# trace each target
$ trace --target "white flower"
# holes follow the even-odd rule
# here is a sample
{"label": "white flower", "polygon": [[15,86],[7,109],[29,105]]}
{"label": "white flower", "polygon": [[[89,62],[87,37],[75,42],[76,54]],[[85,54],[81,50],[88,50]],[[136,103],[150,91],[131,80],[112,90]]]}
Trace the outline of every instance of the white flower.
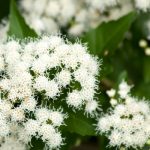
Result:
{"label": "white flower", "polygon": [[14,150],[12,149],[19,150],[26,150],[26,148],[27,148],[25,144],[18,141],[16,138],[12,137],[7,137],[4,143],[3,142],[0,148],[0,150]]}
{"label": "white flower", "polygon": [[75,80],[76,80],[84,84],[86,82],[86,78],[88,74],[88,73],[87,69],[83,68],[80,67],[80,68],[75,71],[74,74]]}
{"label": "white flower", "polygon": [[10,81],[8,79],[4,79],[0,81],[0,87],[4,90],[9,90],[10,88]]}
{"label": "white flower", "polygon": [[4,61],[4,60],[0,55],[0,71],[3,71],[5,66]]}
{"label": "white flower", "polygon": [[123,114],[127,113],[127,109],[126,108],[123,104],[120,104],[116,106],[114,112],[115,110],[115,113],[119,115],[123,115]]}
{"label": "white flower", "polygon": [[40,125],[38,121],[30,119],[31,120],[28,120],[25,124],[25,131],[28,136],[36,136],[37,132],[39,131]]}
{"label": "white flower", "polygon": [[42,135],[43,142],[44,141],[50,140],[48,139],[52,136],[53,137],[56,133],[56,132],[53,126],[48,124],[42,124],[42,126],[40,126],[39,130],[39,134]]}
{"label": "white flower", "polygon": [[13,121],[23,121],[25,118],[23,110],[20,108],[15,108],[17,109],[12,109],[11,116]]}
{"label": "white flower", "polygon": [[124,81],[123,80],[119,86],[119,91],[118,92],[121,98],[126,98],[127,97],[129,92],[130,92],[131,87]]}
{"label": "white flower", "polygon": [[36,90],[37,88],[38,91],[42,91],[47,89],[48,87],[49,89],[49,83],[48,79],[44,76],[38,76],[40,77],[36,78],[34,86]]}
{"label": "white flower", "polygon": [[51,113],[50,111],[49,118],[52,122],[54,126],[59,126],[63,123],[64,119],[64,115],[60,112],[56,111],[52,111]]}
{"label": "white flower", "polygon": [[117,105],[117,100],[112,98],[110,101],[110,102],[112,106]]}
{"label": "white flower", "polygon": [[71,79],[71,73],[69,71],[65,70],[61,71],[60,73],[58,73],[56,78],[59,85],[65,86],[64,87],[70,83]]}
{"label": "white flower", "polygon": [[35,99],[32,97],[28,98],[26,98],[23,102],[21,106],[23,109],[30,111],[34,111],[36,107],[37,103]]}
{"label": "white flower", "polygon": [[[58,149],[63,143],[63,138],[60,132],[60,126],[64,125],[64,121],[68,115],[68,110],[55,108],[55,102],[58,101],[58,106],[62,108],[60,100],[64,100],[65,108],[71,106],[72,111],[83,109],[87,115],[94,116],[98,107],[98,103],[95,99],[95,95],[97,92],[98,83],[97,78],[99,67],[98,59],[88,54],[86,47],[78,43],[72,44],[58,36],[43,36],[37,39],[22,41],[17,41],[13,39],[0,43],[0,60],[3,60],[0,67],[6,74],[1,74],[0,87],[0,127],[1,125],[0,135],[3,140],[3,144],[0,138],[0,146],[7,150],[16,149],[12,146],[16,146],[15,140],[6,148],[7,139],[13,137],[17,141],[22,144],[22,150],[30,143],[33,137],[41,139],[49,149]],[[85,63],[84,56],[86,56],[86,62],[88,59],[88,64]],[[36,4],[37,9],[41,5]],[[44,8],[40,8],[40,14]],[[81,74],[84,73],[84,76]]]}
{"label": "white flower", "polygon": [[[77,1],[71,0],[44,0],[42,4],[41,4],[40,0],[22,0],[20,3],[20,7],[23,13],[23,15],[30,26],[38,32],[38,34],[49,33],[49,34],[56,33],[63,28],[67,29],[66,32],[74,36],[78,36],[89,30],[94,27],[95,28],[96,27],[104,21],[114,20],[119,18],[124,15],[129,13],[131,11],[136,10],[134,9],[145,11],[149,10],[150,6],[150,4],[149,0],[142,0],[144,1],[136,0],[133,1],[119,0],[75,0]],[[110,15],[106,15],[105,11],[106,12]]]}
{"label": "white flower", "polygon": [[49,16],[50,17],[58,17],[59,13],[60,13],[60,9],[61,9],[60,5],[58,1],[49,1],[47,5],[46,12]]}
{"label": "white flower", "polygon": [[47,41],[48,39],[50,45],[50,49],[53,49],[63,44],[64,42],[64,41],[61,37],[57,36],[52,36],[48,38],[47,37],[44,38],[43,36],[44,39],[47,38]]}
{"label": "white flower", "polygon": [[42,109],[37,109],[35,115],[36,113],[36,117],[39,122],[45,122],[49,119],[50,111],[49,110],[45,108],[40,108]]}
{"label": "white flower", "polygon": [[95,89],[91,88],[87,88],[86,90],[86,88],[82,88],[81,92],[80,90],[81,97],[82,99],[88,101],[92,101],[94,98],[95,93],[96,93]]}
{"label": "white flower", "polygon": [[57,146],[57,148],[61,146],[59,145],[62,145],[63,140],[61,134],[60,133],[56,133],[52,135],[51,135],[49,140],[48,143],[50,144],[50,148],[56,148]]}
{"label": "white flower", "polygon": [[54,98],[56,95],[57,97],[57,95],[59,92],[59,88],[57,83],[53,80],[51,80],[50,82],[49,80],[48,87],[46,90],[46,95],[50,98]]}
{"label": "white flower", "polygon": [[87,101],[85,110],[90,114],[92,114],[95,110],[96,112],[97,107],[98,109],[98,105],[97,101],[91,100],[92,101]]}
{"label": "white flower", "polygon": [[69,30],[69,34],[74,36],[78,36],[85,31],[84,24],[80,23],[76,24],[74,24]]}
{"label": "white flower", "polygon": [[146,48],[148,44],[146,40],[142,39],[139,41],[139,46],[142,48]]}
{"label": "white flower", "polygon": [[68,96],[66,100],[69,106],[72,106],[76,108],[81,108],[79,107],[83,104],[83,100],[82,99],[79,91],[73,91],[73,92],[68,94]]}
{"label": "white flower", "polygon": [[96,0],[92,0],[94,1],[90,1],[88,2],[92,4],[94,8],[100,9],[100,11],[104,11],[107,7],[113,6],[117,4],[117,0],[104,0],[106,1],[100,0],[102,1]]}
{"label": "white flower", "polygon": [[137,8],[141,10],[146,11],[149,9],[150,9],[150,0],[141,0],[143,1],[139,0],[135,0],[135,4]]}
{"label": "white flower", "polygon": [[[120,146],[122,141],[122,137],[123,138],[121,134],[121,133],[116,130],[114,130],[109,137],[111,147],[112,146]],[[129,142],[131,141],[126,141]],[[130,138],[130,136],[128,137]],[[132,139],[130,139],[130,140],[131,140]]]}
{"label": "white flower", "polygon": [[149,47],[145,49],[145,54],[148,56],[150,56],[150,48]]}
{"label": "white flower", "polygon": [[112,90],[109,90],[106,92],[109,97],[114,97],[116,93],[116,90],[114,89],[110,89]]}
{"label": "white flower", "polygon": [[0,100],[0,111],[4,113],[6,116],[10,115],[11,111],[12,105],[11,103],[5,100],[4,102],[4,100]]}
{"label": "white flower", "polygon": [[[137,100],[139,99],[130,96],[130,92],[131,86],[127,85],[127,84],[124,80],[119,86],[119,92],[124,90],[126,94],[123,96],[119,93],[120,94],[118,98],[119,99],[114,100],[118,103],[115,103],[108,113],[98,119],[97,130],[102,133],[105,133],[110,141],[110,146],[116,147],[124,146],[127,148],[129,147],[136,148],[140,147],[141,148],[144,146],[150,137],[150,130],[149,126],[150,120],[150,107],[148,102],[141,100]],[[114,92],[113,94],[109,94],[114,96]],[[110,95],[111,101],[112,99]]]}
{"label": "white flower", "polygon": [[104,116],[106,117],[101,117],[98,121],[97,130],[103,133],[106,132],[108,132],[111,126],[110,122],[109,117]]}
{"label": "white flower", "polygon": [[3,137],[7,136],[10,132],[9,126],[7,124],[5,120],[0,120],[0,128],[1,126],[0,131],[0,136]]}

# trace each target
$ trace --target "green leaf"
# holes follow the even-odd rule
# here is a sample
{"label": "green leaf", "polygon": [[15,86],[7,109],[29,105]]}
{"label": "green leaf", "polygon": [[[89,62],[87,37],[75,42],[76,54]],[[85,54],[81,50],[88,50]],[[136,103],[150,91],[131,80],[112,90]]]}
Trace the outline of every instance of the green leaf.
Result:
{"label": "green leaf", "polygon": [[136,13],[132,12],[127,15],[123,17],[116,21],[112,21],[105,23],[103,23],[95,29],[93,29],[86,34],[82,39],[82,41],[88,43],[89,48],[91,52],[91,53],[96,54],[101,54],[104,50],[108,50],[110,51],[116,49],[120,43],[122,41],[125,34],[129,28],[131,24],[134,20],[136,15]]}
{"label": "green leaf", "polygon": [[37,35],[34,30],[29,27],[26,23],[24,19],[20,14],[18,8],[17,10],[17,6],[14,0],[11,0],[10,9],[10,15],[9,17],[10,21],[9,30],[8,34],[11,36],[15,36],[17,38],[35,37],[37,36]]}
{"label": "green leaf", "polygon": [[144,39],[148,37],[149,37],[149,30],[147,26],[147,24],[150,19],[150,13],[148,12],[142,12],[138,13],[137,17],[134,23],[133,22],[132,31],[134,36],[135,34],[134,39],[134,40],[138,40],[142,38],[144,38]]}
{"label": "green leaf", "polygon": [[96,135],[95,134],[95,128],[93,124],[94,124],[94,121],[92,119],[88,118],[87,118],[84,116],[80,114],[75,114],[77,115],[71,114],[69,114],[69,118],[66,122],[67,128],[71,133],[76,133],[82,136]]}
{"label": "green leaf", "polygon": [[144,60],[144,71],[143,69],[144,73],[143,71],[144,79],[145,83],[150,83],[150,58],[148,57],[147,56]]}

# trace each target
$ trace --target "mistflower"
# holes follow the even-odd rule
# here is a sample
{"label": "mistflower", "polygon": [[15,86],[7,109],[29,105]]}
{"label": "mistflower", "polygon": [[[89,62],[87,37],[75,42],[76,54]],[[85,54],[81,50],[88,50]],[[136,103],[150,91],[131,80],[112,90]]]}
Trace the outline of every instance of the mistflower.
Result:
{"label": "mistflower", "polygon": [[107,8],[117,5],[117,0],[100,0],[102,1],[96,0],[92,0],[94,1],[86,0],[90,3],[89,4],[93,5],[94,8],[100,9],[101,12],[105,11]]}
{"label": "mistflower", "polygon": [[118,92],[121,98],[126,98],[128,95],[130,91],[131,87],[124,81],[120,83],[122,84],[119,85],[119,89]]}
{"label": "mistflower", "polygon": [[114,97],[116,93],[116,90],[114,89],[110,89],[112,90],[109,90],[106,92],[109,97]]}
{"label": "mistflower", "polygon": [[0,150],[14,150],[12,149],[19,150],[26,150],[27,148],[27,146],[23,143],[19,142],[16,138],[12,137],[7,137],[4,143],[3,142],[0,148]]}
{"label": "mistflower", "polygon": [[[61,134],[60,127],[65,124],[65,119],[69,117],[68,110],[63,109],[62,101],[70,110],[75,112],[82,109],[86,114],[94,118],[99,107],[98,103],[95,98],[98,87],[98,76],[100,63],[97,58],[88,54],[86,47],[78,43],[72,44],[66,41],[59,36],[43,36],[35,40],[19,41],[12,39],[0,43],[0,59],[2,62],[0,69],[1,76],[0,81],[0,135],[3,140],[0,143],[0,149],[15,149],[13,148],[18,142],[18,149],[22,143],[22,150],[31,142],[32,138],[41,139],[45,144],[48,149],[59,149],[64,142],[63,134]],[[55,102],[57,101],[59,106],[55,107]],[[6,144],[10,142],[11,142],[7,148]]]}
{"label": "mistflower", "polygon": [[64,115],[61,113],[57,111],[54,111],[50,112],[49,118],[52,122],[54,126],[59,126],[63,123]]}
{"label": "mistflower", "polygon": [[141,0],[143,1],[139,0],[135,0],[135,6],[139,9],[144,11],[148,11],[146,10],[150,9],[150,0]]}
{"label": "mistflower", "polygon": [[[54,34],[59,32],[65,29],[65,30],[69,35],[74,36],[78,36],[88,31],[92,28],[96,27],[103,22],[106,22],[111,20],[115,20],[127,14],[135,9],[137,10],[148,11],[150,8],[150,1],[148,0],[142,0],[144,1],[136,0],[133,1],[129,0],[81,0],[75,0],[77,1],[71,0],[43,0],[43,1],[42,5],[40,0],[21,0],[18,5],[25,19],[29,26],[35,30],[40,36],[44,33]],[[1,23],[0,28],[0,35],[1,39],[6,39],[9,26],[9,21],[6,20]]]}
{"label": "mistflower", "polygon": [[145,54],[148,56],[150,56],[150,48],[149,47],[145,49]]}
{"label": "mistflower", "polygon": [[[127,85],[127,84],[124,80],[119,86],[119,90],[121,89],[125,89],[128,91],[126,97],[121,98],[122,94],[118,95],[118,99],[116,96],[116,102],[119,102],[114,106],[113,104],[113,107],[109,112],[98,119],[97,130],[102,133],[106,134],[110,142],[110,146],[115,147],[125,147],[130,148],[128,147],[137,148],[142,148],[146,143],[150,137],[150,131],[149,127],[150,119],[150,108],[149,104],[145,101],[143,100],[139,100],[136,98],[132,97],[129,95],[130,89],[131,87]],[[112,95],[109,90],[109,95],[112,96]],[[118,94],[114,95],[114,92],[112,92],[114,97]]]}
{"label": "mistflower", "polygon": [[65,28],[68,34],[75,36],[78,36],[86,32],[91,28],[94,28],[98,26],[101,22],[106,21],[113,20],[117,19],[126,14],[127,14],[132,11],[136,8],[141,10],[146,11],[150,8],[149,0],[140,1],[140,0],[131,1],[129,0],[75,0],[77,1],[71,0],[44,0],[42,4],[40,0],[22,0],[19,4],[21,10],[27,22],[36,32],[40,34],[45,33],[56,33],[61,30]]}
{"label": "mistflower", "polygon": [[76,90],[74,91],[73,92],[68,94],[67,100],[67,104],[70,106],[72,106],[76,108],[81,108],[81,107],[83,103],[81,102],[83,102],[81,96],[80,92]]}

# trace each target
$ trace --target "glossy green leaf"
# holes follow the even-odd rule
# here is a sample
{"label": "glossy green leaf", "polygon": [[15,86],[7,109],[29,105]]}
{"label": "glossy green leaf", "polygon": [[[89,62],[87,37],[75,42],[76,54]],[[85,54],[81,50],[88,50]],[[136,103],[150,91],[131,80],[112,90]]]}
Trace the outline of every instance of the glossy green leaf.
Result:
{"label": "glossy green leaf", "polygon": [[103,23],[95,29],[93,29],[86,34],[82,39],[82,41],[88,43],[89,48],[91,53],[97,54],[101,54],[104,50],[111,50],[109,51],[116,49],[123,39],[125,34],[128,30],[131,24],[134,20],[136,15],[134,12],[132,12],[127,15],[119,19],[119,20],[107,22],[108,23]]}
{"label": "glossy green leaf", "polygon": [[70,117],[69,118],[66,122],[67,128],[71,133],[76,133],[82,136],[95,135],[95,129],[93,120],[90,119],[85,117],[85,116],[78,114],[79,115],[75,114],[77,115],[71,114],[69,114]]}
{"label": "glossy green leaf", "polygon": [[34,30],[29,27],[26,23],[24,19],[21,15],[14,0],[11,0],[10,9],[10,14],[9,18],[10,22],[8,35],[9,34],[11,36],[15,36],[17,38],[35,37],[37,36],[37,35]]}
{"label": "glossy green leaf", "polygon": [[144,60],[144,71],[143,69],[144,73],[143,71],[144,79],[144,80],[146,83],[150,83],[150,58],[148,57],[147,56]]}

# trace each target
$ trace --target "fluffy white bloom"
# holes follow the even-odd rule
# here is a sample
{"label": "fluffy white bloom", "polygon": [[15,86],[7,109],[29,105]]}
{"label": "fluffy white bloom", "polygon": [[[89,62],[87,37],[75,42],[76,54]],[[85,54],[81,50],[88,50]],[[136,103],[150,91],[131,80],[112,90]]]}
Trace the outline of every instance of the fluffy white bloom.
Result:
{"label": "fluffy white bloom", "polygon": [[[147,41],[145,39],[141,39],[139,42],[139,46],[142,48],[146,48],[148,45]],[[147,24],[149,24],[148,21]]]}
{"label": "fluffy white bloom", "polygon": [[37,91],[42,91],[47,89],[49,86],[48,82],[49,83],[48,79],[44,76],[39,76],[39,77],[35,79],[35,84],[34,85],[35,89],[39,90]]}
{"label": "fluffy white bloom", "polygon": [[117,4],[117,0],[100,0],[102,1],[96,0],[92,0],[94,1],[87,0],[89,3],[90,4],[95,8],[97,8],[99,11],[99,8],[101,12],[102,10],[102,12],[106,10],[106,8],[113,6],[115,6]]}
{"label": "fluffy white bloom", "polygon": [[[30,107],[28,110],[34,110],[35,101],[30,102],[30,97],[32,97],[32,91],[36,90],[38,92],[44,93],[47,98],[56,99],[61,93],[62,88],[64,88],[77,81],[82,89],[77,92],[77,90],[71,92],[66,99],[68,104],[75,107],[81,106],[87,102],[85,101],[92,101],[96,92],[97,86],[97,81],[96,77],[98,73],[99,67],[99,63],[96,57],[90,56],[87,52],[87,48],[79,44],[69,44],[64,41],[61,37],[57,36],[51,36],[49,37],[43,36],[40,40],[31,41],[26,44],[20,44],[19,42],[12,40],[7,42],[4,46],[7,51],[0,57],[5,59],[7,64],[9,64],[6,69],[8,70],[10,77],[0,81],[0,86],[8,92],[8,96],[10,100],[14,102],[24,99],[24,100],[21,106],[22,108],[27,110],[28,109],[24,107]],[[55,70],[56,74],[55,76],[53,73],[48,74],[51,70]],[[28,55],[30,57],[30,61],[24,57]],[[32,71],[35,75],[35,78],[30,72]]]}
{"label": "fluffy white bloom", "polygon": [[[51,125],[46,124],[42,124],[42,125],[39,130],[39,134],[42,135],[42,139],[45,141],[49,139],[51,136],[52,134],[52,136],[56,133],[55,128]],[[51,135],[50,136],[50,134],[51,134]]]}
{"label": "fluffy white bloom", "polygon": [[[126,97],[127,98],[123,97],[123,100],[120,94],[119,100],[116,101],[115,106],[113,104],[113,108],[105,115],[98,119],[97,130],[101,132],[101,133],[105,133],[110,141],[110,146],[117,147],[123,146],[127,147],[138,148],[138,147],[142,148],[146,143],[150,137],[149,122],[150,124],[150,108],[149,104],[145,101],[140,101],[137,99],[130,96],[129,97],[130,88],[124,80],[119,86],[119,90],[126,90],[128,91]],[[118,103],[120,99],[121,103]]]}
{"label": "fluffy white bloom", "polygon": [[12,104],[10,102],[2,100],[0,100],[0,111],[6,115],[7,116],[9,116],[11,112]]}
{"label": "fluffy white bloom", "polygon": [[32,119],[28,120],[28,122],[26,122],[25,127],[26,134],[30,135],[31,136],[35,136],[36,134],[39,130],[40,125],[38,121],[34,120],[30,120]]}
{"label": "fluffy white bloom", "polygon": [[5,63],[4,65],[4,59],[2,58],[0,58],[0,71],[3,71],[5,66],[4,67]]}
{"label": "fluffy white bloom", "polygon": [[76,24],[75,24],[68,30],[70,31],[68,31],[70,35],[79,36],[81,33],[85,32],[84,24],[80,23]]}
{"label": "fluffy white bloom", "polygon": [[6,120],[0,120],[0,128],[1,126],[0,131],[0,136],[3,137],[7,136],[9,134],[10,130],[8,125],[7,124]]}
{"label": "fluffy white bloom", "polygon": [[145,49],[145,54],[148,56],[150,56],[150,48],[149,47]]}
{"label": "fluffy white bloom", "polygon": [[58,148],[62,145],[63,141],[61,134],[55,130],[53,126],[46,124],[44,124],[40,127],[39,131],[39,135],[42,135],[43,142],[44,140],[50,149],[57,148]]}
{"label": "fluffy white bloom", "polygon": [[14,150],[12,149],[19,150],[26,150],[26,148],[27,148],[25,144],[18,141],[16,138],[12,137],[7,137],[9,138],[6,138],[5,142],[1,145],[0,150]]}
{"label": "fluffy white bloom", "polygon": [[143,1],[139,0],[135,0],[135,4],[137,8],[141,10],[146,11],[149,9],[150,9],[150,0],[141,0]]}
{"label": "fluffy white bloom", "polygon": [[24,112],[21,108],[15,108],[17,109],[12,109],[11,115],[12,119],[12,121],[23,121],[25,119]]}
{"label": "fluffy white bloom", "polygon": [[61,113],[57,111],[52,111],[54,112],[50,112],[49,117],[49,118],[52,122],[54,126],[59,126],[63,123],[64,119],[64,115]]}
{"label": "fluffy white bloom", "polygon": [[[19,4],[21,12],[23,12],[23,16],[24,16],[26,21],[30,26],[32,28],[40,35],[44,33],[54,34],[64,29],[66,30],[68,34],[75,36],[78,36],[82,34],[92,28],[96,27],[104,21],[115,20],[127,14],[135,9],[144,11],[148,11],[150,8],[150,1],[148,0],[133,0],[135,1],[127,0],[81,0],[75,0],[77,1],[71,0],[43,0],[42,5],[40,0],[21,0]],[[7,34],[9,26],[9,22],[4,20],[0,25],[0,36],[2,40],[7,38]]]}
{"label": "fluffy white bloom", "polygon": [[87,101],[86,106],[85,110],[86,108],[86,112],[90,113],[88,114],[92,114],[92,112],[96,111],[97,107],[98,109],[98,102],[93,100],[89,101]]}
{"label": "fluffy white bloom", "polygon": [[26,99],[22,102],[21,107],[26,110],[30,111],[34,111],[36,107],[37,103],[35,99],[32,97],[28,98],[24,98]]}
{"label": "fluffy white bloom", "polygon": [[114,89],[110,89],[112,90],[109,90],[106,92],[109,97],[114,97],[116,93],[116,90]]}
{"label": "fluffy white bloom", "polygon": [[73,91],[73,92],[68,94],[67,101],[68,105],[72,106],[76,108],[80,108],[83,103],[81,96],[79,91]]}
{"label": "fluffy white bloom", "polygon": [[45,122],[49,119],[50,111],[49,110],[45,108],[40,108],[42,109],[37,109],[36,112],[36,117],[39,122]]}
{"label": "fluffy white bloom", "polygon": [[117,105],[117,100],[113,98],[110,100],[110,103],[112,106]]}
{"label": "fluffy white bloom", "polygon": [[61,147],[59,146],[62,145],[63,140],[61,134],[60,133],[56,133],[53,135],[51,135],[49,141],[48,141],[51,146],[51,148],[57,147],[57,148]]}
{"label": "fluffy white bloom", "polygon": [[71,73],[69,71],[65,70],[61,71],[59,74],[58,72],[57,78],[58,84],[59,84],[65,87],[65,86],[69,84],[71,80]]}
{"label": "fluffy white bloom", "polygon": [[[14,149],[18,141],[18,149],[23,150],[25,145],[29,145],[33,137],[42,139],[43,141],[49,149],[58,149],[63,143],[63,138],[60,132],[60,126],[64,125],[64,121],[67,115],[67,110],[55,108],[55,101],[58,101],[59,107],[62,108],[60,100],[64,101],[64,104],[74,110],[83,109],[88,114],[94,116],[98,107],[98,103],[95,99],[95,96],[98,84],[97,77],[99,70],[99,64],[98,59],[88,54],[86,47],[78,43],[72,44],[66,41],[59,36],[44,36],[34,40],[18,41],[12,39],[1,43],[0,46],[0,61],[1,59],[0,72],[3,71],[6,73],[1,75],[0,82],[0,137],[4,140],[0,142],[0,149]],[[17,141],[12,141],[8,147],[6,145],[8,139],[14,137]],[[40,8],[40,14],[44,8]],[[40,7],[37,2],[36,7]],[[19,144],[23,144],[21,149]],[[86,55],[86,63],[84,58]],[[67,3],[66,0],[63,1]],[[42,7],[44,7],[42,3]]]}
{"label": "fluffy white bloom", "polygon": [[92,28],[98,26],[101,22],[106,21],[113,20],[117,19],[126,14],[132,11],[136,8],[139,10],[146,11],[150,8],[150,1],[148,0],[142,0],[144,1],[136,0],[133,1],[129,0],[79,0],[73,1],[75,0],[44,0],[41,5],[40,0],[22,0],[19,4],[25,18],[29,25],[36,30],[39,34],[44,33],[55,33],[62,29],[67,28],[67,32],[72,35],[77,36],[78,36],[87,31],[92,27]]}
{"label": "fluffy white bloom", "polygon": [[[117,105],[111,113],[110,115],[107,115],[99,119],[98,128],[99,131],[103,132],[107,132],[109,133],[108,137],[110,141],[110,145],[113,146],[119,146],[124,145],[127,147],[132,147],[134,148],[139,147],[143,147],[145,143],[146,143],[150,136],[150,132],[144,127],[147,127],[149,123],[150,118],[149,117],[150,113],[150,109],[147,109],[149,110],[143,112],[140,102],[134,101],[134,103],[127,104]],[[133,109],[135,104],[139,108],[136,108],[136,110]],[[147,103],[141,102],[143,103],[149,108]],[[123,109],[123,111],[120,111],[121,106]]]}
{"label": "fluffy white bloom", "polygon": [[126,98],[128,94],[130,91],[131,87],[124,81],[120,83],[122,84],[119,85],[119,88],[118,92],[121,98]]}
{"label": "fluffy white bloom", "polygon": [[50,82],[49,80],[48,88],[46,90],[46,95],[50,98],[55,98],[53,97],[57,96],[58,92],[59,94],[59,89],[58,85],[55,81],[51,80]]}
{"label": "fluffy white bloom", "polygon": [[109,118],[110,117],[106,116],[101,118],[98,120],[97,130],[102,132],[106,132],[110,129],[111,125],[109,119]]}

